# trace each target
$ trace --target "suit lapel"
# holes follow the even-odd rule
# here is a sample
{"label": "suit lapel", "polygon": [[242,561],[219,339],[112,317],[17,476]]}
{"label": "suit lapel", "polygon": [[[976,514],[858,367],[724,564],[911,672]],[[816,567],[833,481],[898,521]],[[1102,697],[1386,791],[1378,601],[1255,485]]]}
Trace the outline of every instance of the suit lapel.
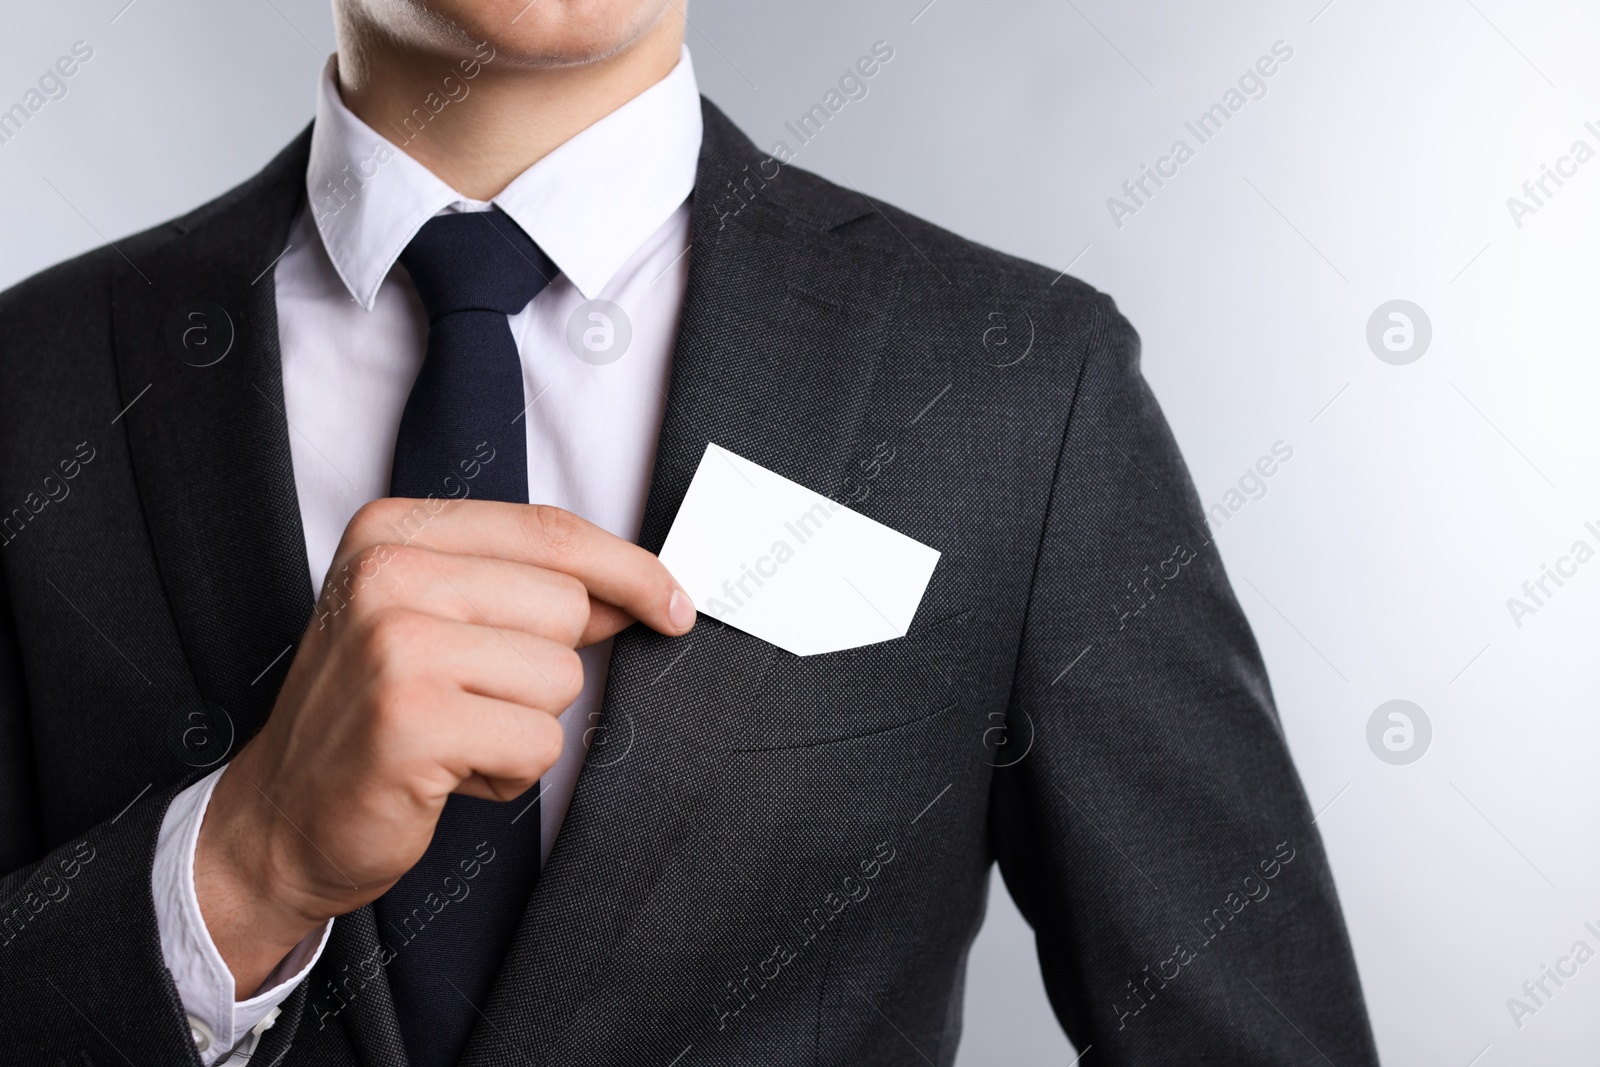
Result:
{"label": "suit lapel", "polygon": [[126,429],[137,485],[162,579],[191,670],[205,699],[227,711],[240,746],[264,722],[291,656],[279,654],[298,641],[309,617],[312,597],[284,418],[272,265],[281,251],[302,196],[308,137],[305,133],[255,178],[217,203],[174,225],[177,234],[141,265],[149,283],[129,269],[117,277],[114,293],[115,347]]}
{"label": "suit lapel", "polygon": [[[707,443],[712,441],[822,493],[839,490],[898,293],[900,276],[894,257],[829,234],[826,225],[843,221],[810,214],[797,186],[808,177],[781,175],[760,188],[760,153],[709,103],[694,199],[689,279],[640,544],[658,552]],[[776,648],[703,617],[691,636],[670,641],[636,625],[615,640],[603,709],[570,810],[462,1065],[468,1067],[558,1060],[571,1023],[603,977],[608,962],[677,855],[696,833],[742,719],[758,706],[764,679],[776,658]]]}
{"label": "suit lapel", "polygon": [[[127,268],[114,280],[113,307],[117,371],[134,474],[162,580],[188,661],[202,696],[232,722],[234,752],[265,723],[314,604],[285,420],[273,270],[304,197],[309,129],[254,178],[216,203],[172,225],[173,233],[152,257],[140,256],[140,272]],[[350,1005],[345,1026],[368,1064],[404,1064],[382,968]],[[369,955],[376,941],[369,908],[339,920],[311,988],[310,1002],[325,1011],[331,998],[320,975],[344,976]],[[318,1029],[314,1010],[300,1033]]]}

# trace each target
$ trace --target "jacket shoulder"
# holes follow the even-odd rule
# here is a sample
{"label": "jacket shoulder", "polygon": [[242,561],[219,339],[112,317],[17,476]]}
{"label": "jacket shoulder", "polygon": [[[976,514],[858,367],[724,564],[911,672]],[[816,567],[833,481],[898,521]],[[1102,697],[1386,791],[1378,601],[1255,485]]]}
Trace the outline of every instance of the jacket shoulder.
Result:
{"label": "jacket shoulder", "polygon": [[967,238],[853,187],[839,185],[812,172],[785,165],[782,181],[787,187],[777,206],[822,225],[836,235],[881,248],[899,256],[920,282],[935,286],[945,301],[961,307],[971,302],[991,303],[1002,294],[1010,304],[1020,301],[1078,317],[1103,312],[1120,324],[1125,324],[1110,297],[1087,283],[1060,270],[1026,260]]}
{"label": "jacket shoulder", "polygon": [[[1044,345],[1055,348],[1061,358],[1051,360],[1056,374],[1072,374],[1086,357],[1108,360],[1125,375],[1138,373],[1140,345],[1138,335],[1110,295],[1063,271],[1014,256],[958,234],[852,187],[839,185],[811,172],[785,165],[780,182],[786,186],[774,206],[850,241],[870,246],[895,257],[906,276],[905,294],[913,315],[926,324],[940,323],[943,332],[965,335],[976,322],[979,336],[993,324],[1019,321],[1019,311]],[[1066,344],[1050,346],[1050,338]]]}

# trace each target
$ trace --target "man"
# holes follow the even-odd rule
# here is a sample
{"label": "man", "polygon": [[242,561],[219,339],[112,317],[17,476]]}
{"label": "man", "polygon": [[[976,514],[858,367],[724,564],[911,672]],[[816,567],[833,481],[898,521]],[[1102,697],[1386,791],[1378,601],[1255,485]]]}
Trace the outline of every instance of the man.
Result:
{"label": "man", "polygon": [[[3,798],[0,1058],[9,1063],[518,1064],[952,1063],[957,1048],[966,953],[980,925],[991,858],[1032,924],[1053,1005],[1076,1047],[1108,1064],[1376,1062],[1327,864],[1287,754],[1257,650],[1228,586],[1176,449],[1137,370],[1138,340],[1109,300],[1082,284],[987,250],[762,154],[698,93],[672,0],[335,0],[340,53],[323,77],[315,124],[251,181],[190,215],[43,273],[0,297],[0,488],[6,508],[0,706]],[[907,635],[879,645],[802,658],[704,618],[655,556],[710,441],[837,500],[943,553]]]}

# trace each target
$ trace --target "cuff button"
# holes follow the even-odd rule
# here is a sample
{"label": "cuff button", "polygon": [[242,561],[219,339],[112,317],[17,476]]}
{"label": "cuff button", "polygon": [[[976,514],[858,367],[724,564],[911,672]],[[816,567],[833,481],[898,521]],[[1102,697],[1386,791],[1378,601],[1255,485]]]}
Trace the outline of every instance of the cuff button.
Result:
{"label": "cuff button", "polygon": [[214,1037],[209,1027],[199,1019],[191,1015],[187,1019],[197,1052],[204,1054],[211,1047]]}

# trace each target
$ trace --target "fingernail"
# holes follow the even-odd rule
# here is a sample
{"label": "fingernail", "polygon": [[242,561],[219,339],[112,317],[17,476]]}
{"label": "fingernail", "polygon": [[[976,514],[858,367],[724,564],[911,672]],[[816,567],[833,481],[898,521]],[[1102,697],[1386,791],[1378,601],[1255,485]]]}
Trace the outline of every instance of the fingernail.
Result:
{"label": "fingernail", "polygon": [[680,589],[675,589],[670,599],[668,612],[671,623],[680,631],[687,631],[694,625],[696,618],[696,610],[688,595]]}

